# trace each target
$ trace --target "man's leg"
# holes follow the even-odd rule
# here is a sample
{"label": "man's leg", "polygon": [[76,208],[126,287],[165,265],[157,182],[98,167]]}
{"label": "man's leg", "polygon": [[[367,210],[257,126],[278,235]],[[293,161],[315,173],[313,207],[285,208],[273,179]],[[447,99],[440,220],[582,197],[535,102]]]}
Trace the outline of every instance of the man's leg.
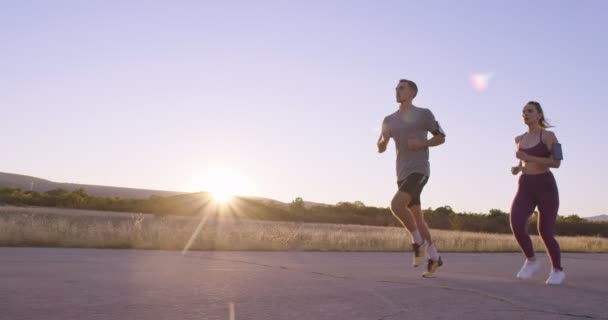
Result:
{"label": "man's leg", "polygon": [[411,196],[407,193],[401,191],[397,191],[393,198],[391,202],[391,210],[393,214],[410,233],[417,230],[416,224],[411,212],[408,208],[408,206],[411,200]]}
{"label": "man's leg", "polygon": [[423,215],[421,208],[421,201],[420,196],[424,187],[428,181],[428,176],[421,175],[415,190],[413,193],[414,195],[411,200],[409,206],[410,211],[411,211],[418,229],[425,241],[426,251],[427,254],[430,258],[427,263],[427,270],[421,275],[424,277],[430,277],[443,265],[443,261],[439,255],[435,246],[432,240],[430,232]]}
{"label": "man's leg", "polygon": [[411,205],[410,210],[413,215],[418,228],[421,234],[425,241],[427,256],[431,259],[428,261],[427,270],[422,276],[431,276],[444,262],[439,263],[440,257],[436,247],[432,240],[431,236],[430,231],[422,213],[421,207],[418,203],[417,205]]}
{"label": "man's leg", "polygon": [[[393,198],[391,205],[391,210],[393,214],[397,219],[409,232],[411,237],[411,241],[414,247],[414,251],[418,251],[417,247],[422,245],[424,241],[419,231],[416,226],[416,223],[413,217],[411,211],[407,208],[411,198],[409,194],[401,191],[398,191]],[[416,267],[418,263],[414,263]]]}
{"label": "man's leg", "polygon": [[425,221],[424,218],[420,205],[411,205],[409,208],[414,218],[417,228],[420,232],[420,233],[423,238],[428,244],[432,244],[432,240],[430,232],[428,226]]}
{"label": "man's leg", "polygon": [[409,206],[412,200],[416,195],[411,196],[415,190],[415,186],[419,183],[417,175],[410,175],[404,180],[398,182],[399,190],[395,195],[391,203],[391,209],[393,214],[410,233],[412,240],[412,247],[414,254],[412,265],[416,267],[424,261],[425,257],[425,252],[424,241],[417,227],[413,216],[409,208]]}

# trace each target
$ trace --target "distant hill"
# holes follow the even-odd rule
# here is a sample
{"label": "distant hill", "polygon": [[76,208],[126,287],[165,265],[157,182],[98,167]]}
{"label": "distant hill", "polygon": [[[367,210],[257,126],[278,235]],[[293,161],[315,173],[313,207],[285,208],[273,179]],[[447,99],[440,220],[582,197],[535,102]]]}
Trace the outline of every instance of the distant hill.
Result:
{"label": "distant hill", "polygon": [[85,190],[88,194],[99,197],[118,197],[128,199],[142,199],[150,197],[151,195],[164,196],[169,196],[183,194],[183,192],[156,190],[143,189],[119,187],[81,184],[65,183],[55,182],[30,176],[0,172],[0,189],[8,187],[26,190],[33,190],[39,192],[46,192],[55,189],[64,189],[68,191],[73,191],[81,188]]}
{"label": "distant hill", "polygon": [[[170,196],[184,194],[184,192],[143,189],[121,187],[92,185],[55,182],[35,177],[17,174],[0,172],[0,189],[8,187],[24,190],[31,190],[39,192],[45,192],[55,189],[63,189],[69,191],[73,191],[82,188],[90,195],[98,197],[117,197],[127,199],[145,199],[152,195],[163,196]],[[268,198],[256,197],[250,197],[241,197],[260,201],[267,204],[271,204],[285,208],[291,204]],[[303,201],[306,208],[322,204],[317,202]]]}
{"label": "distant hill", "polygon": [[586,220],[594,222],[608,222],[608,214],[602,214],[597,216],[589,217],[585,218]]}
{"label": "distant hill", "polygon": [[[242,198],[246,198],[254,200],[257,200],[267,204],[271,204],[276,205],[280,207],[288,207],[291,203],[282,202],[280,201],[268,198],[259,197],[253,196],[248,196]],[[306,208],[310,208],[314,206],[322,205],[326,205],[326,204],[308,201],[304,201],[304,207]]]}

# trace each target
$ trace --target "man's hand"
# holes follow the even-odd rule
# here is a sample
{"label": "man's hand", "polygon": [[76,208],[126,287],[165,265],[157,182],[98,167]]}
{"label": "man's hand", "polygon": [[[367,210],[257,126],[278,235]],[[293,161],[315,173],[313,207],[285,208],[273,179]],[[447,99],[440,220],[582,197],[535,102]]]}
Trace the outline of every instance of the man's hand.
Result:
{"label": "man's hand", "polygon": [[381,153],[385,152],[388,144],[389,140],[387,139],[382,135],[381,135],[378,140],[377,145],[378,152]]}
{"label": "man's hand", "polygon": [[408,139],[408,149],[412,151],[418,151],[424,149],[428,147],[427,142],[426,144],[427,141],[412,137]]}

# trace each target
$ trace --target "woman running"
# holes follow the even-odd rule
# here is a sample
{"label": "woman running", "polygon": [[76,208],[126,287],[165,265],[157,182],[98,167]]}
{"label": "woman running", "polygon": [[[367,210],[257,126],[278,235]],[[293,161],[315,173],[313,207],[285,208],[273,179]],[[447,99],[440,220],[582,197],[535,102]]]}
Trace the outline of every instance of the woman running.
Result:
{"label": "woman running", "polygon": [[561,265],[560,248],[554,236],[554,232],[559,204],[558,190],[555,179],[549,168],[559,168],[562,159],[563,159],[561,147],[554,133],[545,129],[550,126],[545,119],[541,105],[535,101],[530,101],[524,107],[522,115],[524,121],[528,128],[527,132],[515,138],[517,149],[516,156],[519,160],[519,164],[511,169],[512,174],[516,175],[520,173],[518,190],[513,201],[510,216],[511,228],[515,237],[527,259],[521,269],[517,274],[517,278],[527,279],[540,269],[541,262],[536,259],[532,243],[530,238],[526,231],[528,218],[533,214],[534,209],[538,207],[538,230],[552,263],[552,269],[545,284],[560,285],[566,277]]}

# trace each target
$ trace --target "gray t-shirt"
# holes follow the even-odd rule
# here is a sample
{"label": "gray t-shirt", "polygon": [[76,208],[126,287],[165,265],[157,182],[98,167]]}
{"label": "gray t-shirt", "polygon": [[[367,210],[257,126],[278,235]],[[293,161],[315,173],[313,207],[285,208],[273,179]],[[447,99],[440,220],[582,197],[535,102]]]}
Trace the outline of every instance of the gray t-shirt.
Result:
{"label": "gray t-shirt", "polygon": [[396,148],[396,165],[397,177],[399,181],[404,179],[409,175],[413,173],[420,173],[430,177],[429,148],[417,151],[410,151],[408,148],[408,139],[414,137],[422,140],[426,140],[429,132],[435,133],[440,132],[445,135],[441,129],[433,114],[429,109],[413,106],[403,113],[399,110],[384,119],[382,127],[383,132],[388,131],[389,136],[394,139]]}

